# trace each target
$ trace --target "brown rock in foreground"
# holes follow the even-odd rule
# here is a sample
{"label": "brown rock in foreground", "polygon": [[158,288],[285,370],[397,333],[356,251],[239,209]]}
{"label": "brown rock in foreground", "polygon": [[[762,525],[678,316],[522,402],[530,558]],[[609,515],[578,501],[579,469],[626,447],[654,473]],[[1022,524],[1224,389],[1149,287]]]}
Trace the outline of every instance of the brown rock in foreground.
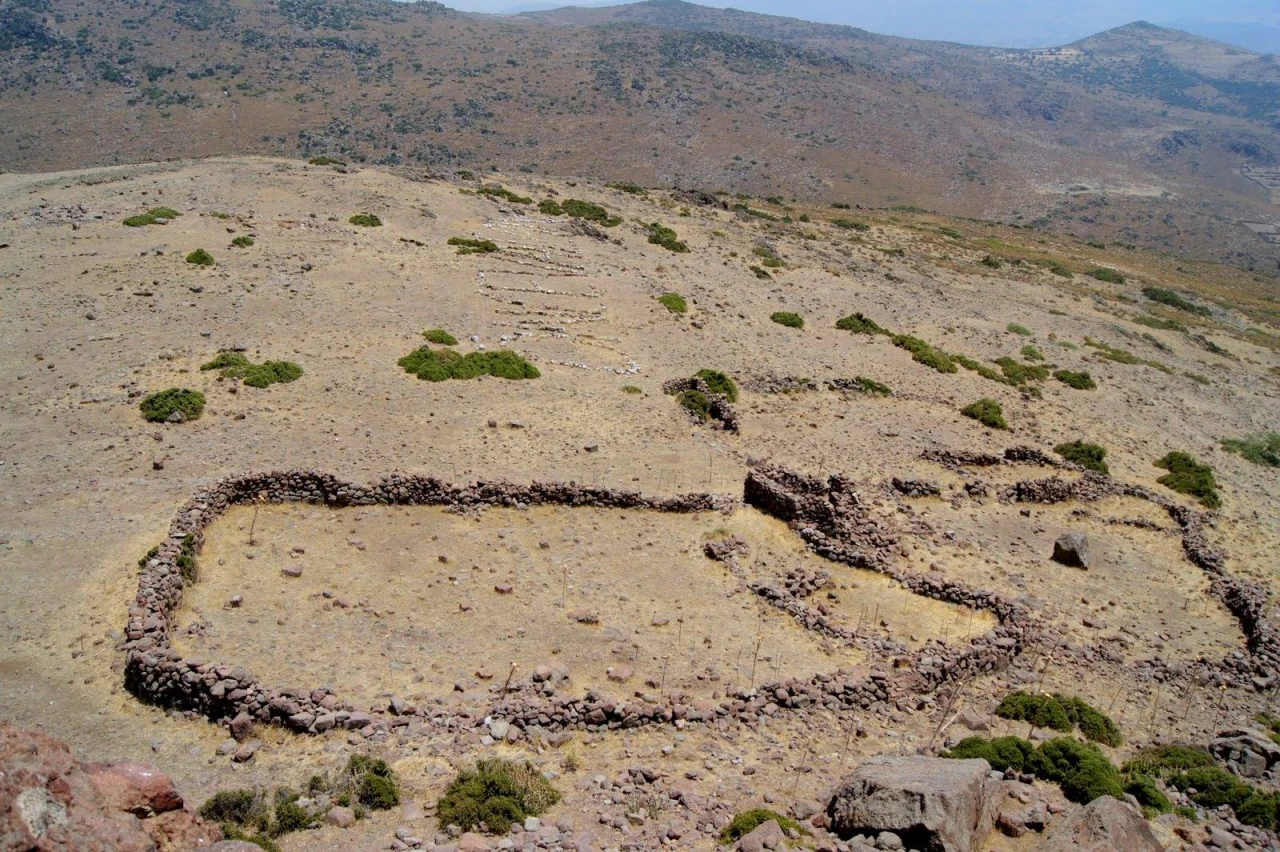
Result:
{"label": "brown rock in foreground", "polygon": [[1040,852],[1159,852],[1163,848],[1142,816],[1134,807],[1108,796],[1102,796],[1053,827]]}
{"label": "brown rock in foreground", "polygon": [[896,833],[909,848],[940,852],[966,852],[979,847],[992,828],[994,796],[999,784],[988,776],[991,768],[985,760],[956,760],[919,756],[875,758],[863,764],[841,783],[827,807],[831,830],[842,837],[886,831]]}
{"label": "brown rock in foreground", "polygon": [[109,764],[87,764],[77,761],[65,744],[46,735],[0,723],[0,804],[0,839],[6,849],[39,850],[77,850],[81,852],[172,852],[209,847],[222,838],[221,831],[185,809],[183,800],[168,777],[147,766],[131,763]]}

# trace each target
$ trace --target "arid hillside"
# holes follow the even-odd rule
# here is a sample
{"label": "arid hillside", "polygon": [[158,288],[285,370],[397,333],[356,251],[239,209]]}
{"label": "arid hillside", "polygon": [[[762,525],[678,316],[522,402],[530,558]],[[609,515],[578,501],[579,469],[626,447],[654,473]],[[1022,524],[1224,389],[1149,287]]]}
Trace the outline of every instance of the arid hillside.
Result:
{"label": "arid hillside", "polygon": [[6,0],[0,8],[0,167],[25,171],[236,153],[334,156],[347,161],[448,171],[489,169],[883,207],[906,206],[1027,225],[1105,242],[1118,241],[1274,273],[1280,250],[1273,235],[1276,212],[1268,182],[1280,152],[1276,65],[1267,58],[1150,25],[1133,25],[1060,50],[1011,52],[884,37],[852,29],[694,6],[673,0],[513,17],[466,15],[433,3],[392,3],[381,0],[238,0],[86,3],[75,0]]}

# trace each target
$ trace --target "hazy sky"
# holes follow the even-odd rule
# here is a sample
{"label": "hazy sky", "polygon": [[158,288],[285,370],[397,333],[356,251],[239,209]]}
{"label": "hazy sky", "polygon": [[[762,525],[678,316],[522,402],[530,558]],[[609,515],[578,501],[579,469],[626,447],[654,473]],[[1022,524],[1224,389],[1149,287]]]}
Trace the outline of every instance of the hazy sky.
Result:
{"label": "hazy sky", "polygon": [[[1030,46],[1063,43],[1135,20],[1163,23],[1197,20],[1216,22],[1250,22],[1280,27],[1280,2],[1273,0],[1075,0],[888,0],[697,0],[705,5],[734,8],[827,22],[849,24],[880,33],[989,45]],[[502,12],[514,7],[576,5],[567,0],[555,3],[535,0],[444,0],[448,6],[471,11]],[[608,3],[577,0],[577,5],[613,5]]]}

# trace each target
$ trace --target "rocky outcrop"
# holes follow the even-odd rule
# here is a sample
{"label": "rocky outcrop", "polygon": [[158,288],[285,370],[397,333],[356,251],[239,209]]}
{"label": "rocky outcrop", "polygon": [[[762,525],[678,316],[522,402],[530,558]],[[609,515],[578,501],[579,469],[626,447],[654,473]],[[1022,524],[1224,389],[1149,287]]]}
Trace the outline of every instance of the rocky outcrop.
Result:
{"label": "rocky outcrop", "polygon": [[1248,730],[1229,730],[1219,734],[1209,745],[1210,752],[1229,769],[1242,777],[1253,778],[1276,778],[1280,773],[1280,745],[1258,731]]}
{"label": "rocky outcrop", "polygon": [[1083,534],[1077,533],[1067,533],[1059,537],[1055,542],[1052,557],[1053,561],[1069,567],[1076,567],[1086,569],[1090,567],[1090,553],[1088,537]]}
{"label": "rocky outcrop", "polygon": [[1041,852],[1162,852],[1163,848],[1138,810],[1131,805],[1108,796],[1102,796],[1054,825],[1042,845],[1038,847]]}
{"label": "rocky outcrop", "polygon": [[0,808],[0,848],[23,850],[74,850],[84,852],[178,852],[209,847],[223,838],[219,828],[205,823],[189,811],[169,778],[151,767],[133,763],[89,764],[77,761],[66,744],[46,735],[0,723],[0,803],[8,803]]}
{"label": "rocky outcrop", "polygon": [[918,756],[876,758],[862,765],[843,781],[828,804],[827,815],[831,830],[842,838],[888,831],[896,834],[909,849],[925,852],[968,852],[979,849],[992,828],[999,781],[990,778],[991,766],[984,760],[955,760]]}

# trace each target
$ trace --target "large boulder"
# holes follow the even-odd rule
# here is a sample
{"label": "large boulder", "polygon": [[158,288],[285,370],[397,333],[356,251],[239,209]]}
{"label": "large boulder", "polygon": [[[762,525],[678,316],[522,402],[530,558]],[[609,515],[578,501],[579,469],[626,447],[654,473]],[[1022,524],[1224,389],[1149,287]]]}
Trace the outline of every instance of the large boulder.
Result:
{"label": "large boulder", "polygon": [[845,839],[857,834],[877,834],[883,831],[897,834],[909,849],[925,852],[965,852],[979,848],[991,830],[999,782],[990,778],[990,765],[982,759],[956,760],[919,756],[875,758],[860,766],[840,784],[827,807],[831,830]]}
{"label": "large boulder", "polygon": [[0,723],[0,803],[12,803],[7,807],[0,805],[0,848],[28,850],[76,850],[80,852],[166,852],[206,848],[223,838],[221,832],[184,808],[184,802],[168,778],[152,768],[137,764],[84,764],[75,758],[66,744],[46,735]]}
{"label": "large boulder", "polygon": [[1039,852],[1162,852],[1163,848],[1139,811],[1131,805],[1104,795],[1062,820],[1055,823],[1044,842],[1039,848]]}
{"label": "large boulder", "polygon": [[1280,745],[1258,731],[1250,730],[1229,730],[1220,733],[1208,746],[1211,753],[1233,771],[1242,776],[1250,778],[1264,778],[1270,771],[1274,774],[1280,771]]}
{"label": "large boulder", "polygon": [[1055,542],[1052,557],[1054,561],[1067,566],[1088,569],[1090,565],[1090,554],[1088,538],[1084,534],[1076,533],[1068,533],[1059,537]]}

